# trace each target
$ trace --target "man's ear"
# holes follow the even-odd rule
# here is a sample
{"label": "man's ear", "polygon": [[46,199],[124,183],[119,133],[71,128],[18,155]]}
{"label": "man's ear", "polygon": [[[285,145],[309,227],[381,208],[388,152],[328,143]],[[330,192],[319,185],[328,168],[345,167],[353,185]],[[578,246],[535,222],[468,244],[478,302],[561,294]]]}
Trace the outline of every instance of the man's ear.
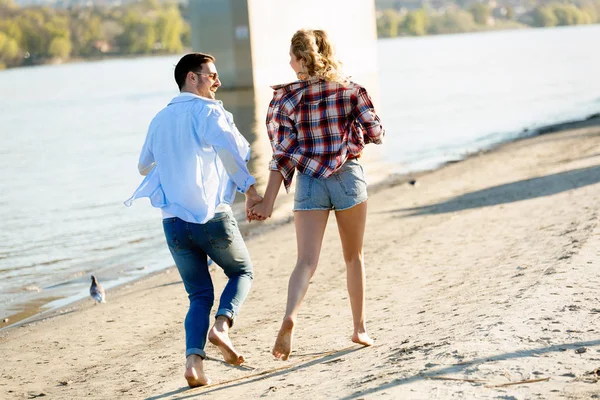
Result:
{"label": "man's ear", "polygon": [[193,77],[197,76],[191,71],[189,71],[186,78],[186,81],[191,80],[189,81],[194,81],[195,78]]}

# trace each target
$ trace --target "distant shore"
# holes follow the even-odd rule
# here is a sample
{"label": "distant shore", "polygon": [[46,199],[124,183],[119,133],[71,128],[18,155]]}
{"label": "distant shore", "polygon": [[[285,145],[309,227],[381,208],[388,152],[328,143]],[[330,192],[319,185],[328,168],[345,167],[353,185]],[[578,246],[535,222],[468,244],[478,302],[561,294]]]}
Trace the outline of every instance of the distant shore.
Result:
{"label": "distant shore", "polygon": [[28,68],[46,66],[71,64],[117,60],[124,59],[122,60],[142,58],[156,58],[161,57],[176,56],[193,51],[190,49],[186,49],[179,53],[155,54],[107,54],[102,56],[86,57],[75,57],[64,60],[60,59],[46,59],[42,61],[29,64],[25,64],[12,67],[0,68],[0,72],[5,71],[14,70],[20,68]]}

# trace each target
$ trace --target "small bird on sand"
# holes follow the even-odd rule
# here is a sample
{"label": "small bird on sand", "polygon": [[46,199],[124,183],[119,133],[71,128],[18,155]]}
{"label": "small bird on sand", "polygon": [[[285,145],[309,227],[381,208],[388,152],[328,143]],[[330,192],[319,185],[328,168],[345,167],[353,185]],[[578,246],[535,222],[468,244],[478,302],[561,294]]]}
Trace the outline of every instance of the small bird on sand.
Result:
{"label": "small bird on sand", "polygon": [[95,276],[93,274],[91,277],[92,283],[90,287],[90,295],[94,301],[95,300],[98,303],[106,303],[105,297],[105,293],[104,289],[98,282]]}

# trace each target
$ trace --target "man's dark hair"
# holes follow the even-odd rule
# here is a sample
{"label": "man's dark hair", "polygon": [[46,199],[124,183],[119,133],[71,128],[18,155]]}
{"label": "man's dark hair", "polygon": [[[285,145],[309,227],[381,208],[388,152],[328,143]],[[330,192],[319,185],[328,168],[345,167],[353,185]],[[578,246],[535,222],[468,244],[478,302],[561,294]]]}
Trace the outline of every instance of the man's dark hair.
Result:
{"label": "man's dark hair", "polygon": [[203,64],[210,62],[215,62],[215,58],[209,54],[199,53],[191,53],[182,57],[175,67],[174,77],[180,91],[185,84],[187,75],[190,71],[197,72],[201,70]]}

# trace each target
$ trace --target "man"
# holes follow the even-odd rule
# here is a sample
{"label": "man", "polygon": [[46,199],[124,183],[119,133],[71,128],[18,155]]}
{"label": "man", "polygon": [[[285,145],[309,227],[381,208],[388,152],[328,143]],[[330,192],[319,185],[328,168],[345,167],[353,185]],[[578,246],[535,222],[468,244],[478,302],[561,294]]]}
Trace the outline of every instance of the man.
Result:
{"label": "man", "polygon": [[[253,277],[253,265],[231,209],[236,190],[245,194],[247,207],[251,207],[262,200],[255,188],[256,180],[250,174],[246,166],[249,156],[249,145],[234,125],[232,115],[226,111],[220,101],[215,100],[215,93],[221,84],[215,64],[215,58],[207,54],[193,53],[184,56],[177,64],[174,75],[181,93],[152,119],[139,160],[139,173],[147,176],[131,198],[125,204],[129,206],[134,198],[149,197],[152,205],[161,209],[166,240],[189,297],[190,305],[185,321],[186,341],[186,370],[184,375],[190,387],[205,385],[210,382],[203,369],[204,349],[207,338],[220,349],[226,362],[235,365],[243,364],[244,359],[231,344],[228,334],[241,305],[249,292]],[[222,293],[215,323],[209,333],[210,313],[214,300],[214,290],[207,264],[207,256],[222,268],[229,279]]]}

